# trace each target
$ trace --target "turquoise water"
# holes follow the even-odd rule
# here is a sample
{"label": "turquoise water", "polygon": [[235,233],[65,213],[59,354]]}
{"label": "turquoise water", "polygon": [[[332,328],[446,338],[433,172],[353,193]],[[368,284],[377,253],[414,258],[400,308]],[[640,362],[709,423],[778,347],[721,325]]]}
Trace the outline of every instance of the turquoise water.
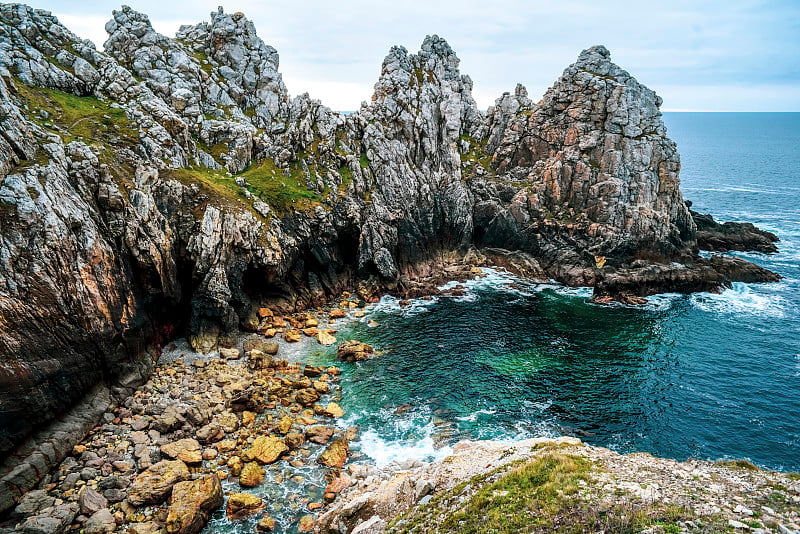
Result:
{"label": "turquoise water", "polygon": [[[384,353],[376,360],[344,365],[343,406],[350,413],[345,423],[361,425],[360,452],[379,463],[406,457],[428,458],[445,455],[458,439],[494,438],[500,439],[567,434],[624,452],[641,451],[672,458],[747,458],[759,465],[782,470],[800,470],[800,148],[800,114],[711,114],[667,113],[664,121],[682,156],[682,191],[698,210],[722,220],[746,220],[779,234],[779,255],[741,254],[785,276],[777,284],[738,284],[721,294],[661,295],[639,308],[591,304],[590,291],[528,284],[496,272],[471,284],[464,297],[419,301],[403,310],[391,298],[374,307],[367,318],[352,323],[340,336],[365,340]],[[380,326],[370,329],[365,319],[376,320]]]}

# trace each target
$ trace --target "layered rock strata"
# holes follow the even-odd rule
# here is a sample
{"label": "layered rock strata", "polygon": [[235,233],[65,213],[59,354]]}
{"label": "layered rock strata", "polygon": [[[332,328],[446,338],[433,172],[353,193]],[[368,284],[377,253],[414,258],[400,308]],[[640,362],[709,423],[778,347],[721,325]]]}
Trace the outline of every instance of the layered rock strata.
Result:
{"label": "layered rock strata", "polygon": [[304,94],[291,99],[280,77],[277,51],[263,42],[244,15],[215,11],[208,22],[181,28],[174,39],[156,33],[146,16],[127,7],[113,13],[104,50],[78,38],[49,13],[18,4],[1,4],[0,9],[0,369],[0,451],[7,455],[30,431],[73,405],[98,382],[126,387],[141,381],[151,371],[154,349],[178,333],[187,333],[196,349],[209,350],[223,343],[236,329],[254,330],[261,307],[290,311],[323,301],[359,280],[363,292],[405,291],[449,254],[465,254],[470,246],[523,251],[527,270],[572,285],[598,286],[613,297],[621,290],[640,296],[660,291],[715,290],[737,279],[770,279],[771,275],[729,258],[697,260],[697,228],[679,190],[679,157],[659,115],[660,98],[614,64],[604,46],[586,49],[537,104],[520,85],[483,114],[471,96],[472,80],[460,73],[458,57],[441,37],[427,37],[417,55],[395,46],[384,60],[371,102],[349,116],[334,112]]}

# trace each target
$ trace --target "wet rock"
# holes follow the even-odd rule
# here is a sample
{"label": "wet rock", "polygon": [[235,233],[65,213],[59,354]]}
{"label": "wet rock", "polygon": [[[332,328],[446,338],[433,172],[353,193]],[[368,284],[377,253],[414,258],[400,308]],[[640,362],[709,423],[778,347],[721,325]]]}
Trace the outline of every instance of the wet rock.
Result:
{"label": "wet rock", "polygon": [[228,519],[233,521],[242,519],[250,516],[261,510],[264,506],[263,500],[254,495],[247,493],[234,493],[229,495],[226,507],[226,515]]}
{"label": "wet rock", "polygon": [[270,517],[265,517],[260,519],[257,524],[255,528],[256,532],[260,534],[271,532],[275,529],[276,524],[274,519]]}
{"label": "wet rock", "polygon": [[350,452],[348,442],[342,438],[338,438],[331,443],[322,454],[318,457],[317,462],[327,467],[335,467],[342,468],[346,462]]}
{"label": "wet rock", "polygon": [[345,412],[337,403],[330,402],[324,409],[324,412],[327,416],[335,418],[340,418],[344,416]]}
{"label": "wet rock", "polygon": [[297,342],[301,342],[302,338],[300,331],[295,329],[285,331],[283,336],[286,341],[292,343]]}
{"label": "wet rock", "polygon": [[697,246],[702,250],[722,252],[731,251],[753,251],[765,253],[777,253],[779,248],[774,244],[780,240],[775,234],[760,229],[750,223],[743,223],[731,222],[719,223],[709,214],[703,214],[690,210],[691,215],[697,227]]}
{"label": "wet rock", "polygon": [[242,454],[242,458],[245,462],[256,461],[263,465],[274,463],[283,454],[288,451],[288,448],[281,438],[273,437],[260,436],[253,441],[250,447]]}
{"label": "wet rock", "polygon": [[239,475],[239,482],[242,487],[254,487],[258,486],[263,482],[265,475],[265,470],[256,462],[248,462],[243,467]]}
{"label": "wet rock", "polygon": [[374,349],[369,344],[354,340],[341,342],[337,350],[337,357],[342,360],[347,362],[360,361],[367,359],[374,353]]}
{"label": "wet rock", "polygon": [[212,512],[223,505],[223,495],[220,480],[214,473],[192,481],[178,482],[173,489],[172,498],[166,522],[166,531],[170,534],[196,534],[205,527]]}
{"label": "wet rock", "polygon": [[297,391],[295,395],[295,401],[304,406],[311,406],[321,398],[320,393],[316,389],[312,388],[305,388]]}
{"label": "wet rock", "polygon": [[277,433],[282,434],[287,434],[293,426],[294,421],[289,415],[282,417],[280,421],[275,425],[274,429]]}
{"label": "wet rock", "polygon": [[335,431],[333,428],[320,425],[312,426],[306,429],[305,435],[308,440],[314,443],[326,445],[333,435]]}
{"label": "wet rock", "polygon": [[279,346],[278,343],[266,340],[260,337],[254,336],[246,339],[243,343],[243,350],[247,353],[256,350],[261,352],[261,353],[273,356],[277,354],[279,350]]}
{"label": "wet rock", "polygon": [[170,494],[174,485],[189,478],[189,472],[185,463],[179,460],[170,461],[163,460],[146,469],[135,478],[128,491],[128,501],[135,506],[146,504],[158,504],[164,501]]}
{"label": "wet rock", "polygon": [[290,450],[294,450],[300,448],[304,444],[305,440],[305,436],[301,433],[291,432],[292,433],[287,433],[283,441]]}
{"label": "wet rock", "polygon": [[337,341],[336,337],[335,337],[326,331],[319,331],[317,334],[317,339],[320,344],[326,346],[335,344]]}
{"label": "wet rock", "polygon": [[272,356],[259,350],[253,350],[248,352],[248,367],[253,370],[266,369],[273,366],[273,360]]}

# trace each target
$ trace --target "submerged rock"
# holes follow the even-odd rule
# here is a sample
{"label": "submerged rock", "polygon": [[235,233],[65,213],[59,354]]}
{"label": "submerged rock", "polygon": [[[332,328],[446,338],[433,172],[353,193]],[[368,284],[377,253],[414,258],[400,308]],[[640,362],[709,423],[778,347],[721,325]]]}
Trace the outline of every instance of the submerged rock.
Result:
{"label": "submerged rock", "polygon": [[229,495],[226,507],[226,515],[229,520],[239,520],[254,514],[264,507],[264,503],[260,497],[247,493],[234,493]]}
{"label": "submerged rock", "polygon": [[368,344],[355,340],[348,340],[340,343],[337,350],[337,357],[343,361],[349,362],[366,360],[374,354],[374,349]]}

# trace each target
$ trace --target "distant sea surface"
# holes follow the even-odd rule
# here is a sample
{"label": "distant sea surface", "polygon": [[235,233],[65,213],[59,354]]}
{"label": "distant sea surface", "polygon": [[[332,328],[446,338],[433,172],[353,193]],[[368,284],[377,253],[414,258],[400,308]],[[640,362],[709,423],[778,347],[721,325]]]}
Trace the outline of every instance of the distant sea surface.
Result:
{"label": "distant sea surface", "polygon": [[[339,338],[360,338],[383,352],[379,358],[356,364],[344,364],[342,404],[349,414],[343,424],[358,424],[361,429],[360,452],[379,464],[404,457],[441,458],[458,439],[514,439],[533,436],[568,434],[621,452],[644,451],[663,457],[713,459],[746,458],[763,467],[800,471],[800,113],[665,113],[669,136],[677,142],[682,162],[682,192],[695,208],[722,221],[749,221],[780,236],[778,255],[744,254],[740,255],[781,274],[785,279],[776,284],[738,284],[721,294],[659,295],[642,307],[602,306],[590,302],[591,290],[532,284],[495,272],[471,283],[465,297],[417,301],[403,310],[391,297],[374,306],[365,318],[341,330]],[[319,351],[311,359],[333,361],[331,351]],[[370,329],[366,320],[374,320],[380,325]]]}

